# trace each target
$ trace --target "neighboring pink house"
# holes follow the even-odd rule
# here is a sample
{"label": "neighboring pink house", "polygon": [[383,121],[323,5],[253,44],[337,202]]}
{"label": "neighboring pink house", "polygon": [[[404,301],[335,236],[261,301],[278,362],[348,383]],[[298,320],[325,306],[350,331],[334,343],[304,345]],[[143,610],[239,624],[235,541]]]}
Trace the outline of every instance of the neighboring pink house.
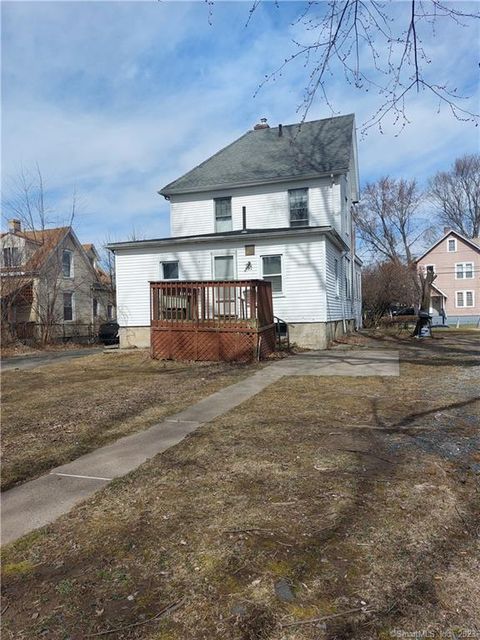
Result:
{"label": "neighboring pink house", "polygon": [[417,260],[418,266],[426,270],[431,269],[438,275],[434,282],[431,303],[431,311],[434,324],[441,323],[443,312],[446,318],[446,323],[451,325],[458,322],[462,324],[478,323],[480,319],[480,238],[469,239],[452,230],[446,229],[443,237],[439,240]]}

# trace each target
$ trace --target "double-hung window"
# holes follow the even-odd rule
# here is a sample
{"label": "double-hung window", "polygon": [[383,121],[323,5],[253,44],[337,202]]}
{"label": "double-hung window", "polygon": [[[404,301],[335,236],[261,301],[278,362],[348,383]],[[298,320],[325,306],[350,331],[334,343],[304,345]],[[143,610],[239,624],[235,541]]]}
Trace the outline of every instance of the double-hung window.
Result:
{"label": "double-hung window", "polygon": [[223,255],[221,256],[214,256],[214,279],[222,281],[229,280],[233,280],[235,276],[234,273],[234,255]]}
{"label": "double-hung window", "polygon": [[351,296],[351,273],[350,269],[351,269],[350,265],[351,265],[349,258],[345,258],[345,295],[348,300]]}
{"label": "double-hung window", "polygon": [[270,256],[262,256],[262,274],[264,280],[271,282],[272,293],[279,294],[283,292],[282,275],[282,255],[272,255]]}
{"label": "double-hung window", "polygon": [[457,248],[457,242],[455,238],[449,238],[448,241],[447,248],[448,252],[456,252]]}
{"label": "double-hung window", "polygon": [[474,291],[456,291],[456,306],[459,308],[470,307],[474,307]]}
{"label": "double-hung window", "polygon": [[465,262],[463,263],[456,263],[455,268],[455,279],[473,279],[473,262]]}
{"label": "double-hung window", "polygon": [[232,230],[232,219],[231,200],[230,196],[225,198],[217,198],[214,200],[215,206],[215,232],[218,233],[227,232]]}
{"label": "double-hung window", "polygon": [[68,250],[64,250],[62,256],[62,272],[64,277],[69,278],[73,277],[72,252]]}
{"label": "double-hung window", "polygon": [[339,262],[337,258],[334,258],[334,269],[335,289],[335,293],[337,297],[339,297],[340,291],[339,267]]}
{"label": "double-hung window", "polygon": [[179,265],[178,261],[166,261],[162,263],[162,272],[163,280],[178,280],[179,276]]}
{"label": "double-hung window", "polygon": [[18,247],[8,247],[3,249],[3,259],[5,267],[10,267],[19,266],[21,261],[20,260],[20,253]]}
{"label": "double-hung window", "polygon": [[308,205],[308,188],[303,188],[301,189],[293,189],[288,191],[289,199],[290,227],[308,226],[309,222]]}
{"label": "double-hung window", "polygon": [[74,298],[73,293],[67,292],[63,292],[63,317],[64,321],[72,321],[74,318]]}

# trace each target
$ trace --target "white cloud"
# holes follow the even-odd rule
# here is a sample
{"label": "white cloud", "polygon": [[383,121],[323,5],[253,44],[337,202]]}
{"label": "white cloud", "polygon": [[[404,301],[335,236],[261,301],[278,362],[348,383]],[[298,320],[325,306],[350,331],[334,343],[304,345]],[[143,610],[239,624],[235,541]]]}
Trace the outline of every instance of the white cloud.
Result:
{"label": "white cloud", "polygon": [[[264,115],[272,122],[295,123],[305,74],[303,67],[292,67],[277,82],[267,83],[253,99],[253,94],[261,79],[285,57],[292,28],[287,21],[281,25],[264,13],[247,29],[242,28],[248,12],[245,3],[215,4],[213,28],[208,25],[206,7],[197,3],[40,3],[4,4],[4,28],[3,168],[5,175],[16,173],[20,165],[29,166],[38,161],[59,209],[67,207],[72,186],[76,184],[84,202],[83,214],[78,217],[79,235],[84,241],[102,239],[108,233],[120,239],[135,226],[144,235],[159,236],[168,233],[167,204],[156,191],[243,133]],[[360,144],[361,176],[370,179],[386,173],[423,178],[465,151],[474,151],[478,142],[477,131],[451,117],[445,109],[437,116],[435,101],[414,95],[408,112],[413,123],[396,139],[388,127],[385,137],[373,131]],[[472,72],[464,67],[471,45],[467,39],[457,44],[448,34],[435,44],[438,60],[465,85]],[[341,113],[355,112],[360,123],[374,110],[377,97],[352,91],[339,80],[332,85],[332,99]],[[330,115],[326,107],[316,104],[308,115],[311,119]]]}

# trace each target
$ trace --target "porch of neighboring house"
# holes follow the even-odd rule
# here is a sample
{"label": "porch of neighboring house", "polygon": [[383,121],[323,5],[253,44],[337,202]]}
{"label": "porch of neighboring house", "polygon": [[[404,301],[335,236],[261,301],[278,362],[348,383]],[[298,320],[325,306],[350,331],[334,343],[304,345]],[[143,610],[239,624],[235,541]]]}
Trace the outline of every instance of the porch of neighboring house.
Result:
{"label": "porch of neighboring house", "polygon": [[432,283],[432,288],[430,306],[430,313],[432,317],[432,325],[441,325],[445,324],[446,320],[446,294],[433,284]]}
{"label": "porch of neighboring house", "polygon": [[151,354],[153,358],[187,361],[225,361],[248,362],[265,358],[275,350],[275,329],[271,286],[270,282],[263,280],[244,280],[240,281],[169,281],[151,282]]}

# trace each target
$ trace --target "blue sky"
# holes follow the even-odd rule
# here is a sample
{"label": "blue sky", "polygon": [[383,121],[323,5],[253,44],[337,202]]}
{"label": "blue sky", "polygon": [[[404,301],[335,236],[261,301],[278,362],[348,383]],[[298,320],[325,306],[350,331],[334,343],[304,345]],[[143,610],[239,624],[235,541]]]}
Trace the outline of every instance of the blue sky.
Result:
{"label": "blue sky", "polygon": [[[310,38],[301,25],[291,24],[301,3],[262,4],[245,29],[250,2],[215,2],[210,20],[205,2],[2,2],[2,186],[5,194],[22,166],[28,170],[39,164],[47,187],[52,223],[64,221],[68,215],[72,190],[75,186],[80,204],[75,226],[81,241],[101,244],[105,239],[120,240],[130,237],[133,229],[140,237],[161,237],[169,234],[168,204],[156,191],[246,131],[264,115],[271,124],[297,122],[306,73],[301,64],[292,65],[283,76],[254,93],[262,79],[295,50],[291,38]],[[401,133],[387,124],[384,135],[373,129],[359,144],[361,181],[372,180],[382,175],[417,177],[423,183],[435,170],[447,168],[456,156],[479,149],[479,130],[470,123],[458,122],[445,107],[439,111],[432,97],[422,92],[408,103],[409,126]],[[479,29],[454,30],[440,24],[435,34],[424,34],[424,44],[434,60],[428,71],[437,78],[454,78],[459,92],[472,96],[466,105],[479,113],[478,67]],[[367,119],[378,105],[378,97],[353,90],[339,74],[330,80],[330,96],[338,113],[356,112],[358,124]],[[307,119],[326,117],[332,114],[323,103],[315,102]],[[407,3],[397,3],[397,12],[403,12]],[[476,3],[464,4],[475,10]]]}

